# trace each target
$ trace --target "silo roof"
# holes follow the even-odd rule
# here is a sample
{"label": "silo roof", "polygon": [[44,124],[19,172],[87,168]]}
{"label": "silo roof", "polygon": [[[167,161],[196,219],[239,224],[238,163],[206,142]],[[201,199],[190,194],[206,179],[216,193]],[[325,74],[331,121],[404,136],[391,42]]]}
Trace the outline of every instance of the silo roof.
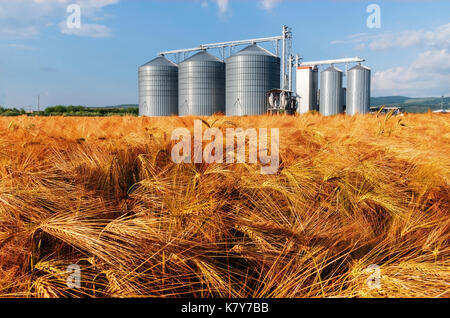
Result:
{"label": "silo roof", "polygon": [[330,66],[330,67],[324,70],[324,72],[342,72],[341,70],[333,66]]}
{"label": "silo roof", "polygon": [[183,61],[182,63],[190,61],[205,61],[218,62],[222,62],[220,59],[213,55],[205,51],[201,51]]}
{"label": "silo roof", "polygon": [[250,45],[233,55],[233,56],[252,55],[257,55],[270,56],[274,57],[276,56],[267,50],[255,44],[251,44],[253,45]]}
{"label": "silo roof", "polygon": [[177,67],[177,64],[174,63],[163,56],[159,56],[154,59],[143,65],[141,66],[170,66]]}
{"label": "silo roof", "polygon": [[360,65],[357,65],[350,69],[349,71],[354,70],[369,70],[371,69],[367,67],[359,64]]}

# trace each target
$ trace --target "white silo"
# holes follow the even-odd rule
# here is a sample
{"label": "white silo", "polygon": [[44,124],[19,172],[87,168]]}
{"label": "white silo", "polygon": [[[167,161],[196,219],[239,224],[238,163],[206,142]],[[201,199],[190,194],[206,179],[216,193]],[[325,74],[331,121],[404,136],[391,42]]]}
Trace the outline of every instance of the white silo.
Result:
{"label": "white silo", "polygon": [[365,114],[370,112],[370,92],[371,70],[363,65],[357,65],[348,71],[347,90],[346,98],[347,104],[346,113],[349,115],[361,114]]}
{"label": "white silo", "polygon": [[343,88],[342,84],[343,80],[343,75],[342,71],[332,66],[321,72],[320,80],[320,113],[325,116],[335,115],[343,112]]}

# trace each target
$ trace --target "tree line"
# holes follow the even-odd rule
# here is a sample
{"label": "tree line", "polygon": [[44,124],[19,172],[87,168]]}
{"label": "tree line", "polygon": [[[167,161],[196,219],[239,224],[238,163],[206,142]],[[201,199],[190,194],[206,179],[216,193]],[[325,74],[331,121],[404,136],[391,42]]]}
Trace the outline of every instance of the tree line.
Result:
{"label": "tree line", "polygon": [[138,107],[122,107],[100,108],[80,106],[76,106],[70,105],[71,106],[55,105],[57,106],[48,107],[42,111],[33,111],[27,112],[23,109],[11,108],[5,108],[0,106],[0,116],[18,116],[22,115],[35,116],[98,116],[102,117],[109,116],[138,116]]}

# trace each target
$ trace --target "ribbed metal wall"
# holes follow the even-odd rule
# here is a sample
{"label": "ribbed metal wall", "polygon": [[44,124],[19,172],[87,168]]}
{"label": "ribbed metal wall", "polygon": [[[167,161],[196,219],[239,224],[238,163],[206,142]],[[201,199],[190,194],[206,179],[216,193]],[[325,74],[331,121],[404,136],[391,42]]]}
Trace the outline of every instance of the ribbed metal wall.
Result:
{"label": "ribbed metal wall", "polygon": [[347,88],[347,104],[346,113],[349,115],[354,115],[357,113],[361,114],[365,114],[370,112],[370,92],[371,70],[366,67],[361,65],[357,65],[348,71]]}
{"label": "ribbed metal wall", "polygon": [[180,116],[192,115],[203,116],[209,116],[220,112],[225,113],[225,65],[221,60],[205,51],[201,51],[191,57],[180,63],[179,68],[179,104],[178,108]]}
{"label": "ribbed metal wall", "polygon": [[268,90],[280,88],[280,59],[268,51],[256,45],[251,45],[233,55],[226,60],[226,116],[256,115],[267,113],[266,98],[266,93]]}
{"label": "ribbed metal wall", "polygon": [[162,56],[160,56],[140,67],[138,72],[139,90],[139,116],[163,116],[178,115],[178,66]]}
{"label": "ribbed metal wall", "polygon": [[343,86],[342,88],[343,72],[332,66],[322,72],[321,71],[320,82],[320,113],[325,116],[335,115],[343,112]]}

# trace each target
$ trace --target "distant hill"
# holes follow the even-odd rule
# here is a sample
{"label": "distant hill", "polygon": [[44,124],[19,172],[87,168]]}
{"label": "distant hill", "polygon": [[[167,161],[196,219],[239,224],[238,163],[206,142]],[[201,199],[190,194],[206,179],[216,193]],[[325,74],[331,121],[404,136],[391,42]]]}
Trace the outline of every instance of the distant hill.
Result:
{"label": "distant hill", "polygon": [[400,103],[404,103],[406,101],[411,99],[411,98],[403,96],[388,96],[384,97],[372,97],[371,100],[371,106],[388,105],[396,104]]}
{"label": "distant hill", "polygon": [[111,109],[118,109],[116,108],[122,109],[133,108],[137,108],[140,106],[137,104],[120,104],[122,105],[107,106],[103,106],[89,107],[92,108]]}
{"label": "distant hill", "polygon": [[[404,108],[405,111],[412,113],[423,113],[428,111],[428,109],[434,110],[443,108],[446,109],[450,109],[450,97],[443,98],[443,106],[441,106],[441,98],[435,97],[414,98],[403,96],[385,96],[383,97],[371,97],[371,106],[395,106],[399,107]],[[123,104],[119,105],[108,106],[92,107],[88,108],[95,109],[124,109],[137,108],[140,106],[137,104]]]}
{"label": "distant hill", "polygon": [[[414,98],[407,97],[403,96],[389,96],[385,97],[371,97],[371,106],[395,106],[404,108],[406,112],[416,113],[420,113],[427,112],[429,109],[434,110],[443,108],[448,110],[450,107],[450,96],[443,99],[434,97]],[[443,100],[442,106],[440,105]]]}

